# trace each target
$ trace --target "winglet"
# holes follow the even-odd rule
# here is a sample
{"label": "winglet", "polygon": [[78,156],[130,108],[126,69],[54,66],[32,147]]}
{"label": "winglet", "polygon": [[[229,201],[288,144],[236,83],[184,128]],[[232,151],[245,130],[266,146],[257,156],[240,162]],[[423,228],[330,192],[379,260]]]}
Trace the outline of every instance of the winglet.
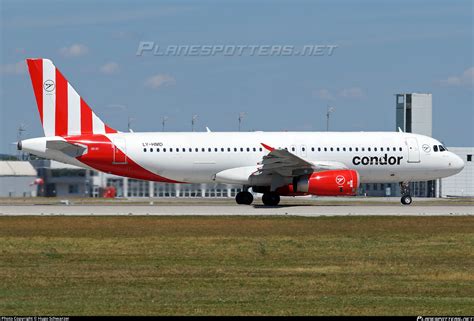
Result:
{"label": "winglet", "polygon": [[270,146],[263,143],[260,144],[266,149],[271,152],[272,151],[276,149],[272,147],[270,147]]}

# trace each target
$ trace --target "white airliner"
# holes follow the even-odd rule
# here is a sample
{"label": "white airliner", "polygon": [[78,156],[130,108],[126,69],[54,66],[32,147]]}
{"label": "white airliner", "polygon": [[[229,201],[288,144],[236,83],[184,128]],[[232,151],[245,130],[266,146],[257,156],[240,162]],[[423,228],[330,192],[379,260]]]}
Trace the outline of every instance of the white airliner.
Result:
{"label": "white airliner", "polygon": [[278,205],[281,196],[315,195],[320,196],[345,196],[356,195],[360,183],[400,183],[402,190],[401,204],[412,204],[407,182],[414,181],[426,181],[453,175],[463,170],[464,162],[460,157],[448,151],[438,140],[417,134],[398,132],[213,132],[165,133],[161,132],[141,133],[118,132],[105,124],[89,107],[49,59],[26,59],[45,136],[18,142],[18,148],[38,156],[86,168],[138,179],[162,182],[185,183],[217,183],[240,184],[244,190],[236,195],[237,204],[251,204],[254,198],[248,189],[263,194],[262,200],[265,205]]}

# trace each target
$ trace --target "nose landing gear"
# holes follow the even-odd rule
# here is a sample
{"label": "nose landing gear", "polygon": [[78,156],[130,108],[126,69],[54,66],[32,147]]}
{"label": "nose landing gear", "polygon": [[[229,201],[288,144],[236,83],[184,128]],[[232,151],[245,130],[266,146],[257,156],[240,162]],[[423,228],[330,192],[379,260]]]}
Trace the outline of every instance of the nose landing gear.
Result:
{"label": "nose landing gear", "polygon": [[402,196],[401,199],[401,203],[404,205],[410,205],[412,202],[412,198],[410,194],[409,183],[407,182],[400,182],[400,187]]}

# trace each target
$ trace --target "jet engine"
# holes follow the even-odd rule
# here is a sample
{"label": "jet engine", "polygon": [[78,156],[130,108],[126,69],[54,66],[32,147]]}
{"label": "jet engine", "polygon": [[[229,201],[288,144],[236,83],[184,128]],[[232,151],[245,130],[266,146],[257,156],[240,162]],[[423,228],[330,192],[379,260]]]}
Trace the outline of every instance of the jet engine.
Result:
{"label": "jet engine", "polygon": [[359,185],[359,176],[356,170],[328,170],[326,171],[314,172],[310,175],[301,176],[293,178],[293,193],[302,193],[320,196],[349,196],[356,195],[357,189]]}

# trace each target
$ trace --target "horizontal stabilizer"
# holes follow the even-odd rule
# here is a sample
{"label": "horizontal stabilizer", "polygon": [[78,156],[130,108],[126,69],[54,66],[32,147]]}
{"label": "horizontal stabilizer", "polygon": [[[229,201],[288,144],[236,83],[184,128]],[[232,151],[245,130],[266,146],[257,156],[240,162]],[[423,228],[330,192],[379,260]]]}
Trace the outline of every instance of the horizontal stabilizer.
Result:
{"label": "horizontal stabilizer", "polygon": [[87,148],[81,145],[70,143],[66,141],[60,140],[50,140],[46,142],[46,148],[56,150],[64,153],[71,157],[77,157],[82,155],[86,153],[87,149]]}

